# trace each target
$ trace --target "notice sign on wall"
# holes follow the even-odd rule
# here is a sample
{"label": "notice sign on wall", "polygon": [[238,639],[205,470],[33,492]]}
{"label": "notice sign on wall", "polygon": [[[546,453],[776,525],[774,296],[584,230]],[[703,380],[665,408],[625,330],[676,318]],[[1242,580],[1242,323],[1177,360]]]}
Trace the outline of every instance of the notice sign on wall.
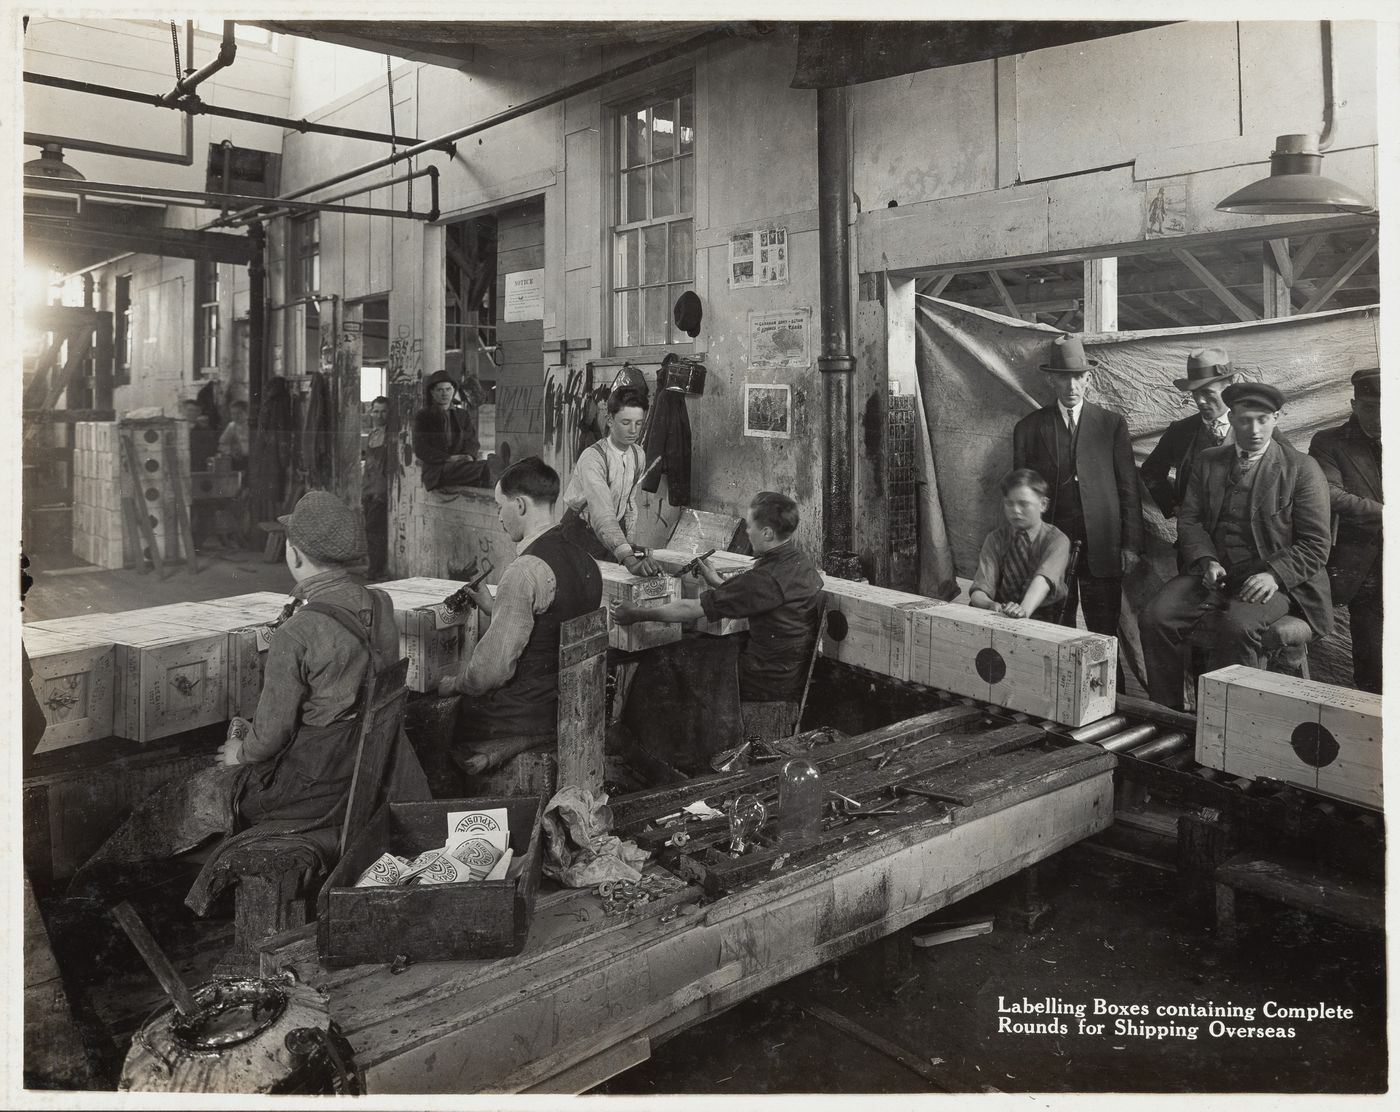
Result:
{"label": "notice sign on wall", "polygon": [[507,322],[543,319],[543,303],[544,269],[536,269],[505,274],[505,293],[502,319]]}
{"label": "notice sign on wall", "polygon": [[784,227],[738,233],[729,237],[729,288],[743,288],[772,285],[784,285],[788,283],[788,255],[787,232]]}
{"label": "notice sign on wall", "polygon": [[811,312],[808,307],[765,312],[750,312],[749,317],[749,366],[754,367],[783,368],[804,368],[811,365],[810,344],[810,322]]}

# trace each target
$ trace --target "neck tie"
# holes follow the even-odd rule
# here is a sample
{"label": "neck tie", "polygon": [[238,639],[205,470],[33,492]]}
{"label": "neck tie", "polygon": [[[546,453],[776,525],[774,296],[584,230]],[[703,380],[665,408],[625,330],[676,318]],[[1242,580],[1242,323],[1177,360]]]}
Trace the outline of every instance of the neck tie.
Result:
{"label": "neck tie", "polygon": [[1072,446],[1075,442],[1077,431],[1077,423],[1073,410],[1067,410],[1066,415],[1068,430],[1068,434]]}
{"label": "neck tie", "polygon": [[1005,564],[999,577],[998,602],[1019,602],[1024,594],[1034,573],[1031,556],[1031,546],[1028,532],[1018,529],[1014,535],[1005,560]]}

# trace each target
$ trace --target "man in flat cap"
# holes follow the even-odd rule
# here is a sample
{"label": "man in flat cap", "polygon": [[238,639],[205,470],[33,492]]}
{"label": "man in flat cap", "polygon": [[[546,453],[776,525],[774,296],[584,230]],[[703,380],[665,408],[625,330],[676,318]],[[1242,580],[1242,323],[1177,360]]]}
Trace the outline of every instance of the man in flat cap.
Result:
{"label": "man in flat cap", "polygon": [[1316,638],[1328,634],[1334,625],[1325,566],[1331,542],[1329,499],[1326,480],[1316,461],[1272,437],[1285,398],[1274,386],[1260,383],[1236,383],[1223,391],[1235,442],[1202,451],[1193,469],[1178,517],[1178,557],[1183,573],[1170,580],[1146,608],[1139,621],[1150,696],[1157,703],[1179,709],[1183,706],[1181,643],[1211,610],[1221,613],[1210,667],[1238,664],[1262,668],[1267,660],[1266,632],[1271,624],[1291,611],[1306,620]]}
{"label": "man in flat cap", "polygon": [[1224,444],[1230,437],[1229,412],[1221,394],[1234,379],[1227,353],[1218,347],[1191,352],[1188,357],[1186,378],[1174,379],[1175,388],[1186,392],[1197,412],[1170,424],[1142,465],[1141,472],[1145,486],[1165,518],[1174,517],[1186,491],[1192,465],[1202,450]]}
{"label": "man in flat cap", "polygon": [[1344,425],[1315,434],[1308,453],[1317,460],[1328,482],[1334,522],[1334,540],[1328,567],[1334,605],[1348,605],[1350,615],[1355,686],[1364,691],[1381,693],[1383,642],[1382,530],[1383,500],[1381,453],[1380,370],[1374,368],[1356,372],[1351,380],[1353,386],[1352,415]]}
{"label": "man in flat cap", "polygon": [[1013,434],[1013,468],[1035,470],[1050,483],[1050,509],[1045,519],[1074,540],[1081,540],[1084,555],[1077,578],[1073,568],[1062,622],[1074,627],[1080,598],[1088,630],[1108,635],[1117,635],[1123,578],[1140,557],[1144,546],[1143,525],[1136,472],[1127,427],[1121,415],[1085,401],[1087,382],[1098,361],[1086,358],[1080,336],[1066,335],[1055,338],[1048,363],[1040,366],[1053,386],[1057,401],[1018,421]]}
{"label": "man in flat cap", "polygon": [[[290,514],[279,518],[286,528],[286,562],[296,582],[293,613],[270,634],[262,694],[251,722],[235,717],[214,766],[157,789],[74,876],[69,895],[111,895],[120,889],[125,870],[190,850],[213,834],[225,834],[271,820],[285,820],[294,827],[332,826],[341,816],[351,783],[360,715],[361,684],[368,667],[387,667],[400,657],[392,602],[384,592],[365,588],[348,570],[365,559],[365,539],[357,514],[329,491],[308,491]],[[411,760],[401,743],[394,759]]]}

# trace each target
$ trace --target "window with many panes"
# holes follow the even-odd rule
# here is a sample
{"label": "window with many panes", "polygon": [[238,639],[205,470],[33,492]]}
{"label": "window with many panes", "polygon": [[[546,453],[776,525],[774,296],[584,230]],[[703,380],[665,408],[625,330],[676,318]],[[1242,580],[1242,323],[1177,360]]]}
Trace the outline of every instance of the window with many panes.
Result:
{"label": "window with many panes", "polygon": [[615,118],[616,184],[613,218],[612,337],[614,348],[672,345],[692,341],[673,324],[672,307],[678,295],[694,286],[695,141],[695,98],[692,90],[678,89],[637,100],[617,111]]}
{"label": "window with many panes", "polygon": [[290,222],[290,250],[291,262],[290,273],[293,298],[319,292],[319,213],[310,213],[292,218]]}
{"label": "window with many panes", "polygon": [[196,264],[195,286],[196,290],[195,323],[195,378],[203,377],[203,371],[219,368],[219,281],[218,264],[199,260]]}

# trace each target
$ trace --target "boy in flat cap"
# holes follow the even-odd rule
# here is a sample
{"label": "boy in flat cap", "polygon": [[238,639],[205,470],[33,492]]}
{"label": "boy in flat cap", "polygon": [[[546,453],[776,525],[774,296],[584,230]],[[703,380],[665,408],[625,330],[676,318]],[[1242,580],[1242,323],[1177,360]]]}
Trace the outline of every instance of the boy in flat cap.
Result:
{"label": "boy in flat cap", "polygon": [[1018,421],[1013,434],[1013,469],[1033,469],[1050,483],[1050,507],[1046,519],[1070,538],[1084,543],[1083,572],[1071,580],[1062,623],[1075,626],[1081,598],[1086,626],[1092,632],[1117,635],[1123,578],[1139,560],[1144,546],[1143,525],[1137,478],[1127,427],[1121,415],[1085,401],[1087,382],[1098,361],[1087,358],[1078,335],[1058,336],[1051,347],[1049,363],[1041,365],[1055,391],[1056,401]]}
{"label": "boy in flat cap", "polygon": [[1329,499],[1326,480],[1317,462],[1272,436],[1284,399],[1280,390],[1263,383],[1236,383],[1221,394],[1229,409],[1234,443],[1207,449],[1197,458],[1178,517],[1178,554],[1183,573],[1168,581],[1143,612],[1139,623],[1151,699],[1179,710],[1183,703],[1181,643],[1211,610],[1221,611],[1211,667],[1239,664],[1260,668],[1266,664],[1265,634],[1269,626],[1291,611],[1305,619],[1317,638],[1328,634],[1334,625],[1325,564],[1331,544]]}
{"label": "boy in flat cap", "polygon": [[1383,497],[1381,454],[1380,370],[1374,368],[1356,372],[1351,379],[1353,387],[1352,416],[1344,425],[1315,434],[1308,453],[1317,460],[1327,480],[1334,520],[1334,540],[1328,567],[1334,605],[1349,606],[1353,647],[1354,683],[1360,690],[1381,693],[1383,646],[1383,562],[1382,539]]}
{"label": "boy in flat cap", "polygon": [[[225,834],[273,819],[297,828],[337,822],[350,787],[359,721],[361,684],[368,666],[385,667],[398,659],[398,634],[389,596],[363,586],[348,570],[365,558],[365,540],[357,515],[329,491],[310,491],[299,500],[292,513],[279,518],[286,528],[286,562],[294,577],[297,608],[270,636],[262,694],[251,722],[235,717],[214,766],[162,787],[146,799],[74,876],[69,895],[96,895],[120,887],[122,867],[165,859],[193,848],[213,834]],[[411,759],[400,743],[395,760]]]}

